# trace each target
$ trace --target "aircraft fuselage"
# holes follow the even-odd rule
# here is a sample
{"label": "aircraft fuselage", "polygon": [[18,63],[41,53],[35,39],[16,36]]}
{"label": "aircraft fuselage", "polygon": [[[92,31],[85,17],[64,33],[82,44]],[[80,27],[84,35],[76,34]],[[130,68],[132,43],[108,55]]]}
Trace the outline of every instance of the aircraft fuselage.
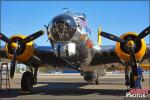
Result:
{"label": "aircraft fuselage", "polygon": [[82,14],[78,15],[69,13],[63,13],[65,14],[61,14],[53,18],[49,25],[48,30],[48,35],[50,42],[51,43],[54,50],[54,54],[58,57],[59,57],[69,62],[70,63],[80,66],[80,65],[84,66],[88,66],[91,61],[93,54],[92,52],[93,44],[92,40],[89,37],[89,36],[91,33],[91,31],[89,27],[88,26],[87,21],[85,17],[86,16]]}

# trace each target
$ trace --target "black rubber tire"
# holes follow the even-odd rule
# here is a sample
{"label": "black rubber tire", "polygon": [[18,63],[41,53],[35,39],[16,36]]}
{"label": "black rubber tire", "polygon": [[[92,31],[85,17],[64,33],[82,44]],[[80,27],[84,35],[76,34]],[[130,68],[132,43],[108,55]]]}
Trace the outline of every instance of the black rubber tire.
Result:
{"label": "black rubber tire", "polygon": [[22,91],[26,91],[31,92],[31,91],[33,87],[33,74],[29,71],[27,71],[23,73],[21,81],[21,89]]}

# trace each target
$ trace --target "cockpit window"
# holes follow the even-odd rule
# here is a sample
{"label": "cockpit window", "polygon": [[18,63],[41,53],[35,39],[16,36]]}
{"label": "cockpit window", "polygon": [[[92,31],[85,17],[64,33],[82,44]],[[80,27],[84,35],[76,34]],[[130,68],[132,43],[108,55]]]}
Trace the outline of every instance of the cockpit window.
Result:
{"label": "cockpit window", "polygon": [[64,14],[60,15],[59,15],[55,17],[52,21],[50,31],[54,40],[57,41],[67,41],[71,40],[74,35],[75,34],[77,25],[76,24],[75,19],[71,16]]}

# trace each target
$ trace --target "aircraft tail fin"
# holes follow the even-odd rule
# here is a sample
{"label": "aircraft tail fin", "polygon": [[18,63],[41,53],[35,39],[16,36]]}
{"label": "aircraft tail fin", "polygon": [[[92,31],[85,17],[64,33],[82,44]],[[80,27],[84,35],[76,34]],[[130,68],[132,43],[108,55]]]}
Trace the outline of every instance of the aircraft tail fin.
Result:
{"label": "aircraft tail fin", "polygon": [[98,39],[97,40],[98,46],[101,46],[102,42],[102,39],[100,38],[102,38],[100,34],[102,30],[100,26],[98,29]]}

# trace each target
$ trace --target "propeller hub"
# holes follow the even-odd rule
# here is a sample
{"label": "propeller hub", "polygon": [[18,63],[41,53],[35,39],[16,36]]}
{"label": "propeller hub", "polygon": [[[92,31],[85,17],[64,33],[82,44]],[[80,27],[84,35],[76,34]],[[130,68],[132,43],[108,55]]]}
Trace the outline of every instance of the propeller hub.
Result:
{"label": "propeller hub", "polygon": [[127,46],[130,47],[134,47],[134,41],[130,40],[127,42]]}
{"label": "propeller hub", "polygon": [[18,47],[18,44],[16,43],[11,43],[11,46],[15,49],[19,48]]}

